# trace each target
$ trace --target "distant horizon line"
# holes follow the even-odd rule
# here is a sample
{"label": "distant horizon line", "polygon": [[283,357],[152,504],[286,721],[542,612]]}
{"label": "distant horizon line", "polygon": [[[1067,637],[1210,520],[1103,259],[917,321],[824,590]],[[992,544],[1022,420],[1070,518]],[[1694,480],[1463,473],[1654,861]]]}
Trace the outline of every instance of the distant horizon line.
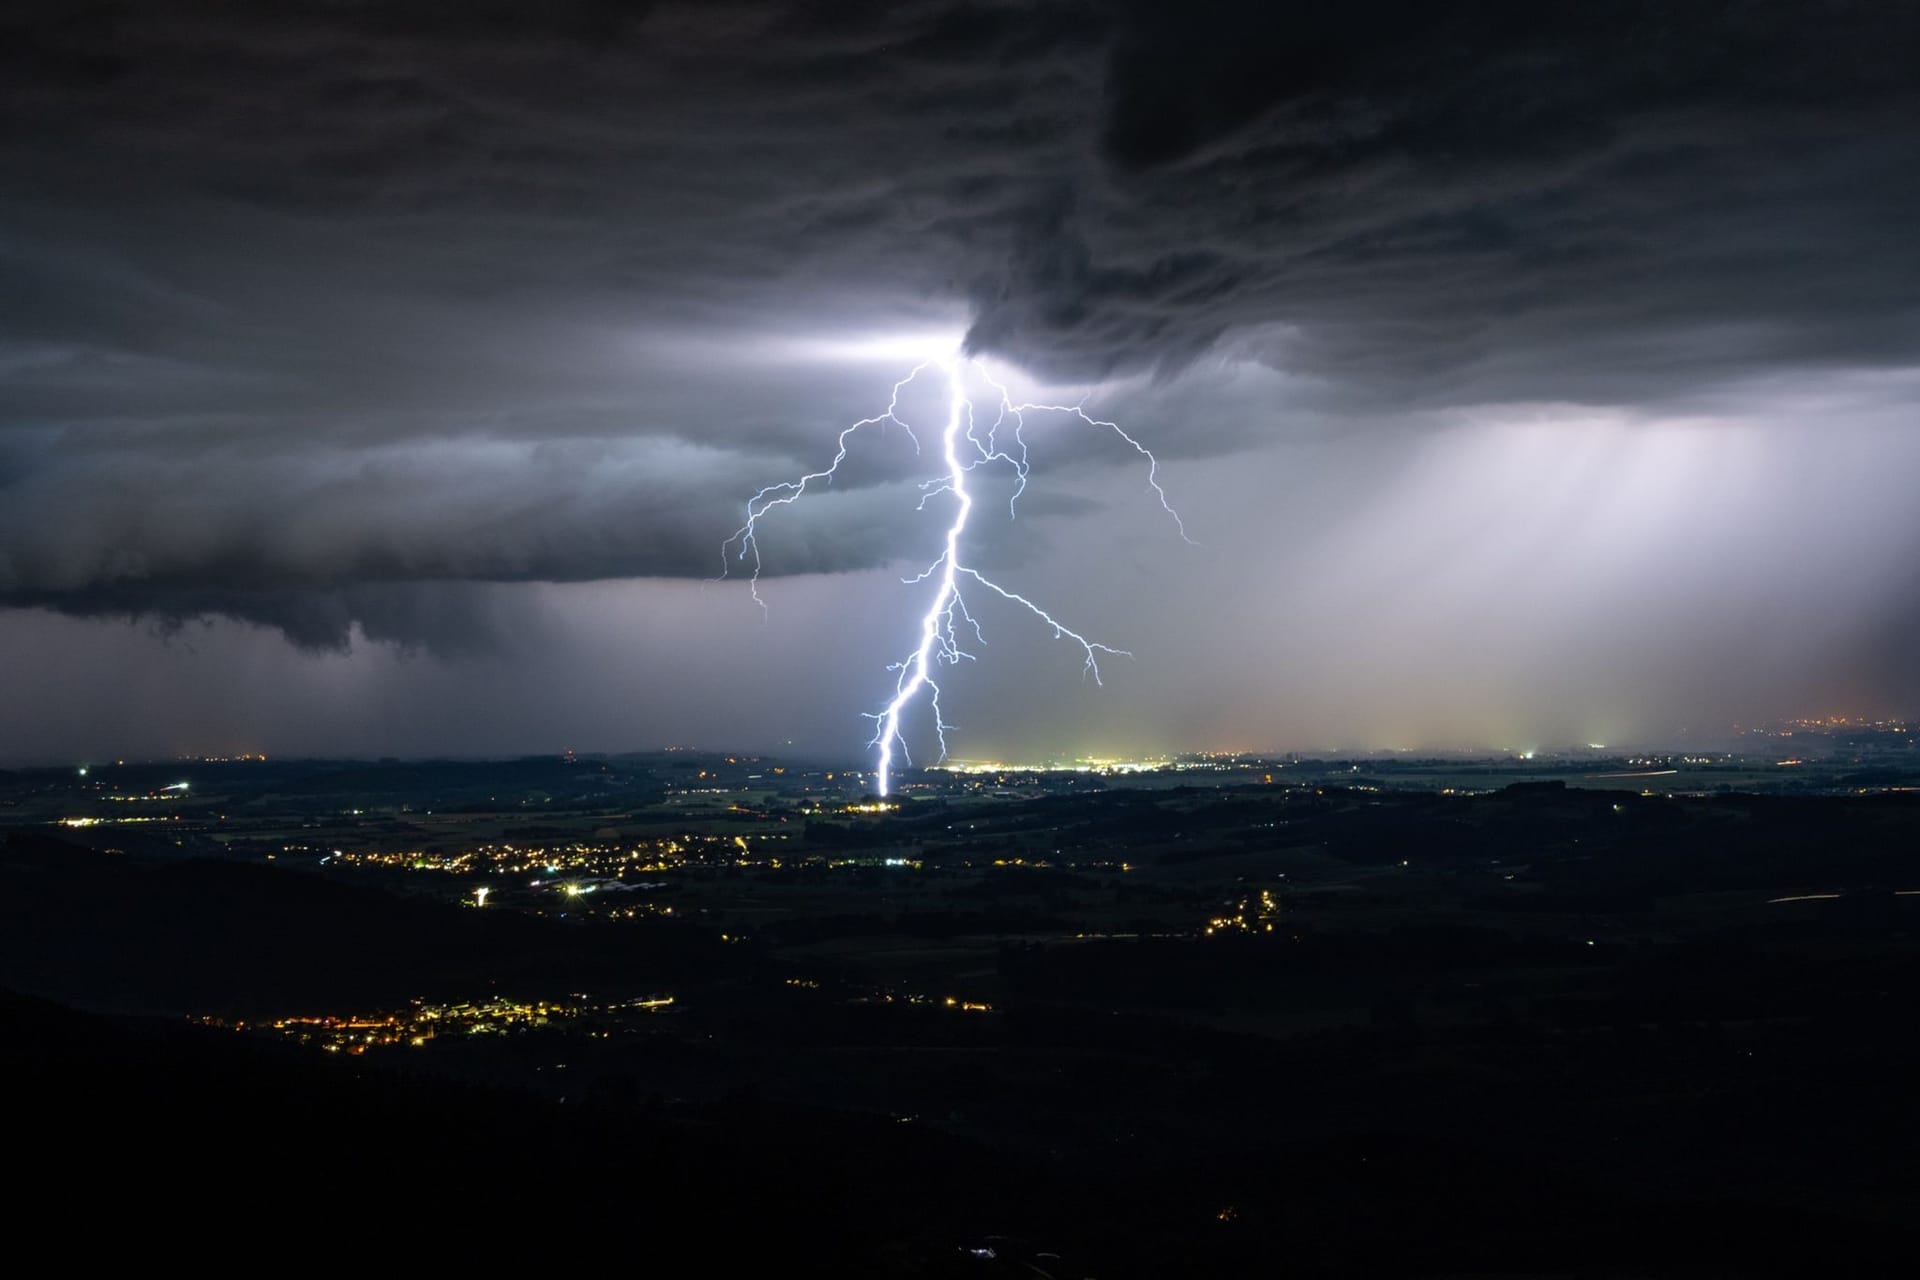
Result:
{"label": "distant horizon line", "polygon": [[[1029,760],[1004,760],[954,755],[939,764],[914,768],[913,772],[965,772],[985,769],[1065,771],[1089,767],[1138,767],[1202,759],[1379,759],[1403,757],[1531,759],[1670,752],[1730,745],[1742,737],[1757,733],[1781,736],[1863,730],[1887,732],[1920,731],[1920,717],[1786,717],[1753,724],[1731,726],[1712,738],[1702,735],[1671,740],[1617,743],[1575,742],[1523,747],[1491,745],[1378,747],[1351,745],[1256,748],[1189,748],[1154,753],[1051,755]],[[165,756],[103,756],[84,759],[39,756],[0,762],[0,771],[27,771],[202,764],[299,763],[369,764],[500,763],[545,759],[609,759],[680,754],[793,761],[857,773],[871,772],[871,762],[791,750],[675,745],[613,749],[570,749],[463,754],[454,752],[380,753],[239,752],[228,754],[179,753]]]}

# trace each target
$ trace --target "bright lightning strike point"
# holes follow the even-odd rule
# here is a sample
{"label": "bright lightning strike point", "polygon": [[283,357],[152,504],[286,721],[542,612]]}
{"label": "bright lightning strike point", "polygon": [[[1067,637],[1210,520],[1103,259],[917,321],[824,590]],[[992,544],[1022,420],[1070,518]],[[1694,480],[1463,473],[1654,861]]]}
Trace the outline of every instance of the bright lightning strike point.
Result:
{"label": "bright lightning strike point", "polygon": [[[876,750],[877,794],[890,794],[896,752],[910,762],[901,720],[918,697],[925,693],[942,759],[946,757],[949,726],[942,716],[936,666],[975,658],[961,646],[958,628],[963,621],[982,645],[985,635],[967,607],[959,584],[964,579],[1026,610],[1050,628],[1055,639],[1070,639],[1084,651],[1083,673],[1100,684],[1099,655],[1131,656],[1127,651],[1096,642],[1060,622],[1034,601],[993,582],[962,561],[962,541],[975,501],[966,478],[980,466],[1005,464],[1017,480],[1008,506],[1011,517],[1029,479],[1028,453],[1024,432],[1028,413],[1057,413],[1114,433],[1148,461],[1148,484],[1184,541],[1193,542],[1159,481],[1157,457],[1113,421],[1091,417],[1081,405],[1015,403],[1007,389],[970,360],[954,355],[924,360],[894,384],[886,411],[842,429],[834,458],[824,469],[763,488],[746,503],[746,521],[722,546],[723,578],[736,562],[751,563],[750,593],[764,613],[766,606],[757,589],[762,563],[758,541],[760,521],[776,508],[793,504],[818,484],[830,485],[849,452],[851,438],[863,428],[893,424],[905,430],[919,452],[920,440],[900,413],[901,392],[932,367],[947,379],[946,421],[940,436],[944,472],[921,483],[920,510],[942,493],[954,496],[954,509],[940,556],[906,584],[934,583],[934,594],[919,622],[917,645],[904,660],[889,666],[896,676],[894,690],[881,711],[863,713],[877,724],[869,746]],[[995,415],[983,432],[965,386],[969,367],[999,395]],[[999,432],[1011,423],[1012,451],[1002,445]]]}

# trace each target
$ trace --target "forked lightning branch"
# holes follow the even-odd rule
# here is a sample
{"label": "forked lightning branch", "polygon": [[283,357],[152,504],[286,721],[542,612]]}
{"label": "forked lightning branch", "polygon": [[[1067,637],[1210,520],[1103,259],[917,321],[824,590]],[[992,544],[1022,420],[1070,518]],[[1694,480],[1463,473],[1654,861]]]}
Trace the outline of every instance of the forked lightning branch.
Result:
{"label": "forked lightning branch", "polygon": [[[1020,403],[976,361],[956,355],[922,362],[894,385],[886,410],[842,429],[832,461],[821,470],[765,487],[747,502],[745,523],[723,544],[723,578],[739,563],[750,567],[749,587],[755,601],[766,609],[759,594],[761,521],[776,509],[796,502],[816,487],[831,485],[859,432],[892,424],[905,430],[919,453],[922,440],[901,412],[901,393],[925,375],[945,379],[944,422],[940,432],[940,471],[919,483],[918,511],[940,503],[951,511],[941,552],[931,564],[904,584],[928,587],[929,599],[918,621],[916,644],[902,660],[888,666],[895,685],[881,710],[862,713],[876,724],[869,746],[876,751],[877,794],[889,794],[896,757],[911,765],[902,720],[922,699],[943,760],[951,726],[943,717],[938,669],[977,659],[962,638],[984,647],[986,636],[967,603],[969,592],[985,592],[1028,611],[1059,639],[1075,643],[1083,654],[1083,672],[1099,684],[1101,656],[1131,656],[1128,652],[1086,637],[1025,596],[997,584],[966,563],[964,539],[977,502],[968,479],[983,468],[1004,467],[1014,480],[1007,513],[1013,519],[1029,478],[1028,415],[1059,414],[1118,436],[1147,462],[1147,483],[1183,539],[1192,542],[1159,482],[1157,458],[1118,424],[1089,416],[1081,405]],[[977,411],[968,379],[991,389],[994,401],[990,417]]]}

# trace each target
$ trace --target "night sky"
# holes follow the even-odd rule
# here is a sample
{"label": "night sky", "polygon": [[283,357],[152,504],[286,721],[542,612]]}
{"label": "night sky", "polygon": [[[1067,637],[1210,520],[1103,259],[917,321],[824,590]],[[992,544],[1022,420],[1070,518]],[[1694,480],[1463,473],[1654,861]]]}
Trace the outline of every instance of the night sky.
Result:
{"label": "night sky", "polygon": [[708,583],[750,493],[828,461],[839,428],[878,410],[919,353],[962,345],[1023,392],[1085,402],[1153,447],[1197,548],[1174,535],[1131,449],[1071,422],[1038,423],[1020,520],[985,511],[971,530],[972,559],[1096,638],[1134,652],[1083,682],[1077,654],[1012,612],[982,609],[989,647],[947,682],[958,755],[1675,742],[1782,715],[1913,713],[1920,691],[1920,11],[1908,3],[1016,4],[148,3],[12,0],[0,28],[0,763],[169,753],[481,754],[695,745],[856,757],[922,599],[898,581],[937,553],[943,524],[913,507],[924,465],[896,431],[869,440],[833,489],[765,526],[765,619],[738,582]]}

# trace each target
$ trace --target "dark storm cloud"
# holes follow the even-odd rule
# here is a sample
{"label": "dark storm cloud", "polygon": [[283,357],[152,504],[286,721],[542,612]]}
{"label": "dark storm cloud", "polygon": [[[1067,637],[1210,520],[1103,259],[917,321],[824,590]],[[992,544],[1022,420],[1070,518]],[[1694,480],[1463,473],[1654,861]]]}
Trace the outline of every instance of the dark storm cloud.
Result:
{"label": "dark storm cloud", "polygon": [[1907,358],[1920,327],[1920,256],[1908,231],[1920,209],[1920,138],[1909,124],[1920,105],[1920,11],[1892,4],[1529,4],[1259,6],[1203,3],[1139,6],[1108,53],[1100,136],[1103,175],[1025,226],[1005,269],[977,294],[976,341],[1067,373],[1183,360],[1240,330],[1276,327],[1244,347],[1282,368],[1335,376],[1357,394],[1403,401],[1556,397],[1628,401],[1786,361],[1828,365]]}
{"label": "dark storm cloud", "polygon": [[[822,433],[870,412],[892,369],[787,360],[778,344],[807,336],[964,327],[973,348],[1062,381],[1178,368],[1206,354],[1261,362],[1295,376],[1318,411],[1336,414],[1547,398],[1645,406],[1778,369],[1852,367],[1910,359],[1920,324],[1918,11],[1901,4],[1222,4],[618,5],[566,4],[14,4],[0,20],[0,380],[0,603],[179,619],[213,612],[270,624],[305,646],[339,646],[351,632],[458,650],[500,630],[484,582],[708,575],[746,493],[817,462]],[[769,547],[771,573],[850,570],[884,562],[910,528],[896,447]],[[1221,413],[1165,427],[1165,450],[1190,456],[1249,445],[1249,416]]]}

